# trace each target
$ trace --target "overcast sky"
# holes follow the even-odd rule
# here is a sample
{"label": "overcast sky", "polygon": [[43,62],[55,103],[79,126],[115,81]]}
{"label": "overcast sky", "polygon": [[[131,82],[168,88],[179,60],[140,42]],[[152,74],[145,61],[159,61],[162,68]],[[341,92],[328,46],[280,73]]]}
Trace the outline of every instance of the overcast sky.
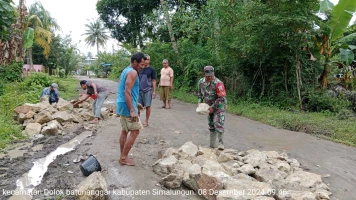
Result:
{"label": "overcast sky", "polygon": [[[25,0],[25,5],[29,6],[35,2],[40,1],[43,5],[51,14],[55,18],[62,29],[61,35],[71,34],[73,42],[77,44],[80,51],[86,55],[90,51],[94,55],[96,55],[96,47],[89,47],[84,43],[85,36],[81,36],[85,31],[85,24],[88,23],[87,19],[98,18],[98,14],[96,10],[96,2],[99,0],[43,0]],[[112,39],[107,42],[106,48],[100,48],[100,52],[105,50],[111,53],[112,49],[113,44],[115,49],[118,49],[117,40]],[[335,4],[340,0],[330,0]]]}
{"label": "overcast sky", "polygon": [[[94,19],[98,18],[98,14],[96,10],[96,4],[97,0],[56,0],[58,1],[50,0],[39,0],[41,2],[45,9],[46,9],[50,12],[52,17],[56,19],[59,25],[63,31],[58,33],[62,35],[71,34],[73,43],[79,44],[78,45],[79,50],[86,55],[90,51],[94,56],[97,53],[96,46],[93,47],[89,46],[89,47],[84,43],[85,36],[81,36],[85,31],[85,26],[88,22],[87,19]],[[112,44],[116,50],[118,49],[117,40],[111,39],[107,44],[105,49],[100,47],[100,51],[106,50],[107,51],[112,52]],[[25,0],[25,3],[27,7],[34,3],[38,0]],[[110,32],[107,33],[110,35]]]}

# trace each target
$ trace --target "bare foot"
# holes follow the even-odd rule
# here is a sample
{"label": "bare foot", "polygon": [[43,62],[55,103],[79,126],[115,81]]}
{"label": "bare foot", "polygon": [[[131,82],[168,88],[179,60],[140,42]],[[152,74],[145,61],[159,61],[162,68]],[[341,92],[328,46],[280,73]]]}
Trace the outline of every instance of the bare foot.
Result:
{"label": "bare foot", "polygon": [[93,121],[89,122],[89,124],[98,124],[98,119],[94,119]]}
{"label": "bare foot", "polygon": [[120,159],[119,162],[120,164],[125,165],[134,166],[135,165],[135,161],[133,159],[127,158],[125,159]]}

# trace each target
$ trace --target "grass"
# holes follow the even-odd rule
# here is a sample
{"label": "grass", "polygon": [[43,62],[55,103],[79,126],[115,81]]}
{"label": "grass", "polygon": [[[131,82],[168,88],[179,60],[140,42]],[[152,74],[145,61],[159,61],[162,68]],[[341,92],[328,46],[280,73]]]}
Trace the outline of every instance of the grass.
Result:
{"label": "grass", "polygon": [[79,80],[73,77],[63,78],[54,77],[55,81],[59,84],[59,88],[61,97],[62,98],[66,100],[70,100],[75,97],[79,96],[78,95],[77,89],[80,88]]}
{"label": "grass", "polygon": [[[341,120],[331,112],[325,112],[311,113],[295,111],[284,110],[274,107],[248,102],[239,102],[234,104],[228,103],[228,112],[234,114],[240,115],[278,128],[281,128],[290,130],[303,132],[336,142],[356,147],[356,131],[355,118],[345,119]],[[174,98],[187,102],[197,104],[197,98],[195,95],[179,90],[174,90],[173,95]]]}
{"label": "grass", "polygon": [[[24,104],[25,103],[38,103],[41,92],[44,87],[42,86],[36,85],[29,87],[25,84],[29,81],[25,79],[23,82],[8,83],[4,85],[4,95],[0,96],[0,149],[4,149],[15,141],[27,138],[21,134],[23,127],[16,122],[13,117],[15,108]],[[72,77],[66,78],[50,77],[50,81],[56,82],[59,86],[59,89],[61,97],[68,100],[77,95],[76,90],[79,86],[78,80]]]}

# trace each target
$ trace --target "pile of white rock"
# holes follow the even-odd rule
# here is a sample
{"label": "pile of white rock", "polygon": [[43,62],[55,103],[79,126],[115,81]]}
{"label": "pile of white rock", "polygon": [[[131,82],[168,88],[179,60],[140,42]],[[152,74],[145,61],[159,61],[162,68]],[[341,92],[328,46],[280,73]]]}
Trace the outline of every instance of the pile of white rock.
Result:
{"label": "pile of white rock", "polygon": [[244,200],[248,199],[255,200],[328,200],[331,193],[329,188],[322,180],[320,175],[304,171],[301,167],[300,163],[295,159],[289,158],[286,153],[279,153],[275,151],[259,151],[254,149],[240,152],[233,149],[226,149],[222,151],[210,148],[198,147],[191,142],[187,142],[178,149],[170,148],[166,150],[162,157],[152,166],[155,173],[161,177],[160,183],[168,189],[175,189],[179,188],[183,185],[188,188],[194,190],[196,194],[200,195],[209,200]]}
{"label": "pile of white rock", "polygon": [[[31,104],[27,103],[14,109],[14,119],[19,123],[23,125],[24,129],[23,133],[26,134],[32,138],[35,138],[41,135],[52,135],[57,134],[62,132],[65,127],[70,127],[74,123],[82,123],[86,121],[90,121],[94,119],[92,111],[92,99],[88,100],[82,103],[79,108],[73,108],[73,103],[60,98],[58,103],[50,105],[47,98],[42,98],[41,102],[36,104]],[[106,108],[102,108],[101,112],[104,119],[105,119],[112,115],[112,110]]]}

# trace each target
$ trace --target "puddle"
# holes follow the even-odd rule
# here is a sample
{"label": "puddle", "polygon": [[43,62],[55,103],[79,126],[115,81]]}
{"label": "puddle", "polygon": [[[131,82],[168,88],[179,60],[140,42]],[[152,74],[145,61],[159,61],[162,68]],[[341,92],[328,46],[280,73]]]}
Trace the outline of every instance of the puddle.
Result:
{"label": "puddle", "polygon": [[24,153],[27,153],[27,150],[22,150],[17,149],[13,150],[8,151],[8,153],[6,154],[0,154],[0,158],[2,158],[8,155],[8,157],[9,155],[11,159],[23,156]]}
{"label": "puddle", "polygon": [[33,147],[32,148],[33,151],[38,151],[42,149],[43,149],[44,144],[43,146],[43,144],[39,144]]}
{"label": "puddle", "polygon": [[[24,143],[26,144],[22,144],[18,147],[14,149],[10,150],[5,154],[4,153],[0,153],[0,159],[8,155],[11,159],[23,156],[23,154],[28,152],[28,150],[20,150],[22,149],[26,149],[26,148],[31,146],[33,144],[31,143]],[[32,154],[31,152],[30,154]]]}
{"label": "puddle", "polygon": [[8,199],[12,200],[31,200],[33,191],[35,187],[41,183],[43,176],[47,170],[50,163],[54,161],[58,155],[62,155],[67,153],[73,150],[79,144],[80,144],[83,139],[92,135],[92,132],[86,131],[77,136],[68,142],[59,146],[56,150],[52,152],[44,158],[39,159],[33,163],[35,164],[28,173],[23,174],[21,178],[16,181],[17,188],[14,192],[14,196],[13,196]]}

